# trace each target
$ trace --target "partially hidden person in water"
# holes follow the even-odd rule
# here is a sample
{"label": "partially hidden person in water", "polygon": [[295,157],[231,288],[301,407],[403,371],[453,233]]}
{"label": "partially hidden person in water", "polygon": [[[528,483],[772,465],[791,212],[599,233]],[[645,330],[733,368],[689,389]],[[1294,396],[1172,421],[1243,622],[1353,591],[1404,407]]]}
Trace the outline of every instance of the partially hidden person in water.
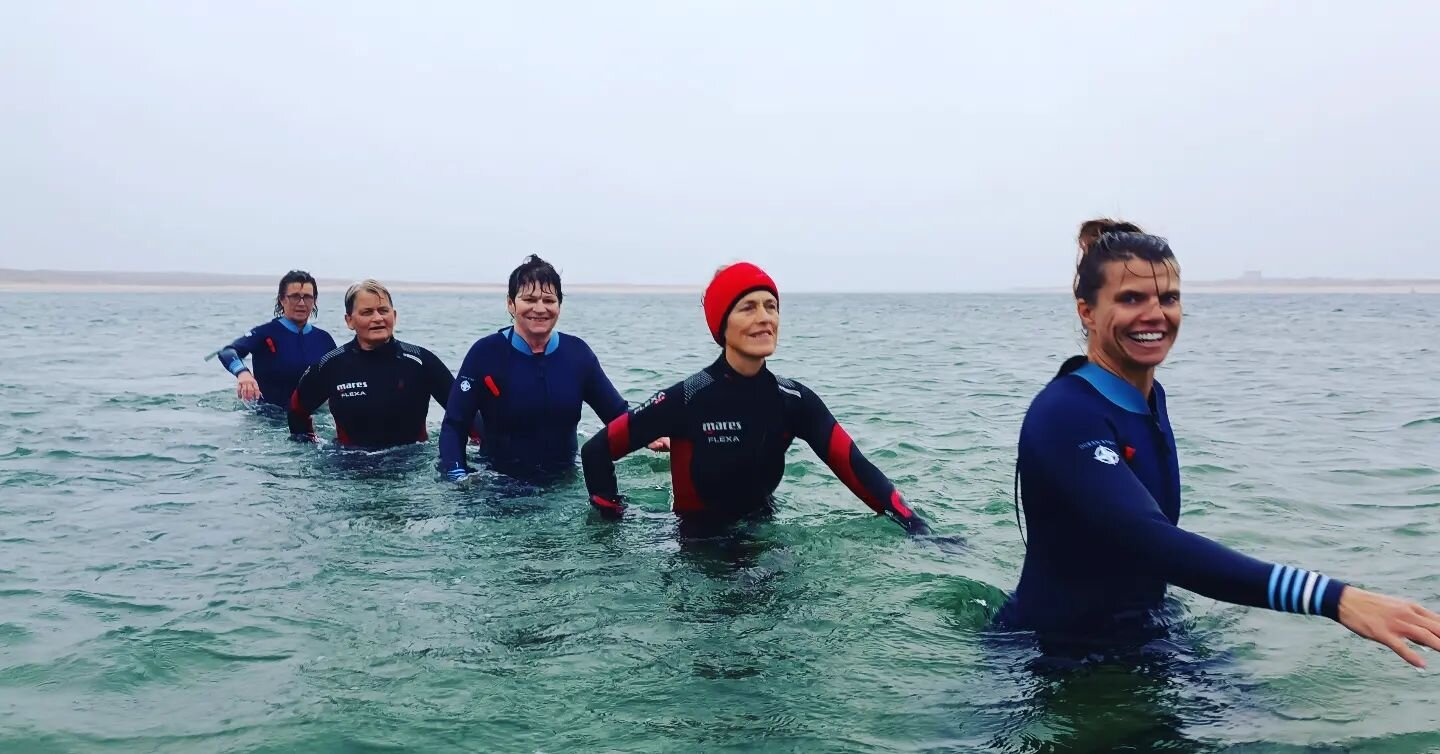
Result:
{"label": "partially hidden person in water", "polygon": [[639,407],[619,416],[583,445],[581,456],[590,502],[603,516],[621,517],[627,505],[617,488],[614,461],[664,435],[670,438],[673,511],[683,522],[723,524],[772,512],[773,494],[783,476],[786,451],[796,437],[806,441],[856,496],[877,513],[887,516],[914,535],[928,533],[926,522],[912,510],[889,480],[865,457],[818,396],[806,386],[770,372],[765,361],[776,349],[780,325],[780,296],[771,277],[754,264],[742,262],[719,269],[704,293],[703,308],[710,335],[723,351],[711,365],[653,396]]}
{"label": "partially hidden person in water", "polygon": [[[292,270],[280,279],[274,307],[275,318],[257,326],[216,353],[220,364],[235,377],[237,398],[248,403],[258,401],[282,407],[286,406],[303,372],[336,347],[330,333],[311,324],[310,320],[316,309],[319,285],[307,271]],[[251,357],[251,366],[245,363],[246,356]]]}
{"label": "partially hidden person in water", "polygon": [[1181,487],[1175,440],[1167,414],[1165,391],[1154,375],[1176,341],[1182,318],[1179,265],[1168,243],[1130,223],[1100,219],[1081,225],[1074,296],[1087,341],[1087,355],[1071,357],[1028,407],[1019,437],[1017,479],[1029,539],[1018,589],[997,615],[997,624],[1047,635],[1104,637],[1144,624],[1159,610],[1169,584],[1229,603],[1330,618],[1365,638],[1384,644],[1415,667],[1425,663],[1409,642],[1440,650],[1440,617],[1415,603],[1367,591],[1314,571],[1257,560],[1179,527]]}
{"label": "partially hidden person in water", "polygon": [[351,286],[345,294],[345,322],[356,334],[350,342],[332,350],[304,373],[288,405],[288,426],[295,439],[315,440],[312,414],[328,401],[340,445],[351,448],[379,449],[428,440],[426,422],[431,398],[444,409],[454,378],[443,362],[427,349],[394,338],[397,315],[390,292],[379,282],[369,278]]}
{"label": "partially hidden person in water", "polygon": [[467,352],[449,395],[439,443],[439,468],[450,481],[459,481],[475,470],[466,461],[466,442],[472,435],[479,441],[481,454],[495,470],[514,477],[531,478],[574,469],[579,445],[577,431],[583,405],[588,405],[603,422],[609,422],[626,412],[628,405],[610,381],[591,347],[581,338],[557,330],[564,298],[561,277],[553,265],[532,254],[509,275],[506,305],[513,323],[476,341]]}

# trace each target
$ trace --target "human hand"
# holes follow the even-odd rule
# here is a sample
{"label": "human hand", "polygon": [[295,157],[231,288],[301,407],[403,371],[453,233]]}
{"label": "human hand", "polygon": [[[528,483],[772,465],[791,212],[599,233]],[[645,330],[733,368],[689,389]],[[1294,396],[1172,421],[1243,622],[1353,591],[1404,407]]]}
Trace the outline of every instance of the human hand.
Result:
{"label": "human hand", "polygon": [[1409,664],[1422,669],[1426,667],[1424,659],[1407,641],[1440,651],[1440,617],[1416,603],[1346,585],[1338,604],[1338,621],[1357,635],[1387,646]]}

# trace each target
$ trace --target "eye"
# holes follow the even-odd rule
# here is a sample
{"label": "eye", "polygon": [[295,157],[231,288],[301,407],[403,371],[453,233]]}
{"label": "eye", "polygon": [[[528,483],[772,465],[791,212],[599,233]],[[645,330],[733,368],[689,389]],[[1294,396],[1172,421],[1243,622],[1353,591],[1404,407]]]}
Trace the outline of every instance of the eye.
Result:
{"label": "eye", "polygon": [[1170,293],[1162,295],[1161,300],[1162,304],[1167,306],[1179,303],[1180,299],[1180,295],[1177,293]]}

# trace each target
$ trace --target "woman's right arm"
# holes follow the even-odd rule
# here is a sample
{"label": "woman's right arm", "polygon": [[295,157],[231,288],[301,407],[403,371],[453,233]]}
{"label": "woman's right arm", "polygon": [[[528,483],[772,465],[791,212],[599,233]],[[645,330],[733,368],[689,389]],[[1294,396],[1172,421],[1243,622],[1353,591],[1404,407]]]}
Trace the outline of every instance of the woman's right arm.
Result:
{"label": "woman's right arm", "polygon": [[481,353],[482,349],[478,341],[468,352],[452,385],[448,398],[439,441],[440,470],[451,482],[463,479],[469,472],[465,450],[481,401],[486,393],[493,393],[494,397],[499,398],[498,386],[489,373],[485,371],[485,360]]}
{"label": "woman's right arm", "polygon": [[1114,430],[1101,414],[1082,406],[1051,405],[1026,421],[1021,440],[1021,465],[1047,477],[1052,486],[1068,492],[1059,502],[1089,525],[1078,536],[1095,536],[1097,546],[1132,554],[1137,568],[1148,569],[1177,586],[1220,601],[1293,613],[1322,615],[1341,623],[1357,634],[1386,645],[1412,665],[1424,668],[1424,660],[1405,643],[1405,639],[1440,651],[1440,617],[1417,604],[1355,588],[1317,572],[1254,559],[1171,523],[1128,464],[1127,449],[1118,446]]}
{"label": "woman's right arm", "polygon": [[237,397],[245,401],[257,400],[262,397],[257,383],[249,368],[245,363],[244,357],[255,351],[262,339],[253,329],[217,352],[216,356],[223,367],[237,378]]}
{"label": "woman's right arm", "polygon": [[683,382],[658,393],[635,409],[620,415],[585,443],[581,451],[583,471],[591,504],[604,515],[615,517],[622,516],[625,509],[624,498],[619,494],[615,470],[615,461],[663,436],[675,434],[683,416],[684,402]]}

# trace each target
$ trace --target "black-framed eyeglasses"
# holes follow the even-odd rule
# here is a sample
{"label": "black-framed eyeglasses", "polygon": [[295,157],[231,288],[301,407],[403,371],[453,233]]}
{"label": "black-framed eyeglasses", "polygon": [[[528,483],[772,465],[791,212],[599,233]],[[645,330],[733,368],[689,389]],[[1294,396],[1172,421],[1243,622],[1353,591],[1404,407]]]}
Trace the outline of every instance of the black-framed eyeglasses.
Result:
{"label": "black-framed eyeglasses", "polygon": [[312,294],[287,294],[283,298],[293,304],[299,304],[301,303],[312,304],[316,301],[316,296]]}

